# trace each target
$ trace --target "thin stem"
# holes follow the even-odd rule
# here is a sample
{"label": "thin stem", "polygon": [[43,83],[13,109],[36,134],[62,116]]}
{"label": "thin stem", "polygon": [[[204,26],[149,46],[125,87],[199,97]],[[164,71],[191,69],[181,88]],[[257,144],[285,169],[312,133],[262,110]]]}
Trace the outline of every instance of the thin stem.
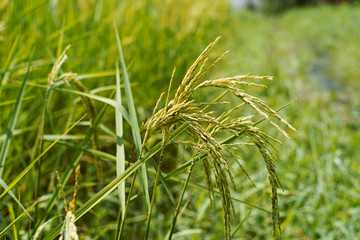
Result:
{"label": "thin stem", "polygon": [[150,226],[151,218],[154,202],[155,202],[156,192],[157,187],[160,174],[161,170],[162,161],[164,153],[165,145],[163,142],[162,147],[159,162],[156,174],[156,176],[153,191],[150,208],[148,214],[147,223],[146,227],[145,238],[143,239],[148,239],[149,230]]}
{"label": "thin stem", "polygon": [[[35,199],[39,199],[40,187],[41,172],[42,156],[37,164],[37,178],[35,195]],[[45,118],[46,112],[44,109],[42,116],[40,131],[41,131],[39,135],[40,137],[40,153],[42,153],[44,149],[43,132],[44,134],[45,124]],[[35,208],[35,219],[38,219],[38,205],[36,205]]]}
{"label": "thin stem", "polygon": [[[128,208],[130,203],[131,197],[132,192],[134,187],[136,178],[138,171],[137,169],[136,172],[134,174],[130,188],[128,195],[128,196],[125,209],[123,219],[122,217],[120,228],[117,235],[116,239],[119,240],[121,239],[121,237],[124,227],[127,216]],[[120,217],[121,219],[121,215],[120,213]]]}
{"label": "thin stem", "polygon": [[195,157],[191,163],[190,169],[189,169],[187,177],[181,193],[181,195],[180,197],[174,213],[174,214],[170,231],[169,236],[169,240],[171,239],[175,228],[175,226],[177,219],[181,203],[183,199],[184,194],[191,176],[192,171],[194,166],[195,159]]}

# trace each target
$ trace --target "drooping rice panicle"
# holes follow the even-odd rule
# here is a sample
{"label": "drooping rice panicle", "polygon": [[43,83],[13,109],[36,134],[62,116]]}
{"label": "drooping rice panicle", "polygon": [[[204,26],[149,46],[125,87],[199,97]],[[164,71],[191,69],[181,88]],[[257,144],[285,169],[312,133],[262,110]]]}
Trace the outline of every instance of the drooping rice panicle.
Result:
{"label": "drooping rice panicle", "polygon": [[[164,107],[154,112],[152,116],[143,126],[146,130],[144,145],[149,136],[159,132],[163,132],[163,141],[168,138],[169,131],[163,131],[172,129],[183,123],[188,123],[187,131],[192,140],[188,141],[178,141],[178,143],[189,145],[200,154],[206,154],[207,158],[203,163],[206,179],[211,197],[211,169],[214,175],[216,185],[220,192],[226,239],[228,239],[231,233],[230,220],[231,212],[234,212],[229,184],[231,183],[235,190],[235,182],[231,172],[233,170],[225,153],[229,154],[239,166],[244,175],[255,185],[244,168],[238,160],[239,158],[233,151],[237,150],[243,144],[256,146],[263,158],[269,175],[269,181],[271,188],[273,231],[275,237],[276,229],[280,229],[277,196],[277,187],[281,186],[275,171],[275,158],[267,146],[272,146],[269,141],[278,141],[254,126],[253,115],[247,116],[234,116],[235,110],[248,105],[266,119],[288,138],[288,134],[270,117],[283,123],[293,130],[296,129],[284,120],[278,113],[270,108],[264,101],[245,92],[241,87],[243,86],[263,88],[267,85],[254,83],[250,80],[273,80],[272,76],[260,76],[244,75],[201,81],[207,72],[212,68],[225,56],[227,51],[217,59],[207,68],[209,52],[220,38],[217,38],[214,42],[210,43],[191,66],[185,75],[172,100],[169,100],[170,86],[168,91]],[[195,99],[191,99],[192,93],[198,89],[213,87],[225,89],[243,102],[243,103],[219,115],[214,111],[209,111],[208,107],[215,104],[208,104],[206,108],[202,109],[203,103],[197,103]],[[221,132],[227,132],[233,135],[243,134],[251,141],[246,143],[226,144],[216,138]],[[157,110],[162,94],[156,105]],[[174,76],[174,70],[171,79],[171,84]]]}

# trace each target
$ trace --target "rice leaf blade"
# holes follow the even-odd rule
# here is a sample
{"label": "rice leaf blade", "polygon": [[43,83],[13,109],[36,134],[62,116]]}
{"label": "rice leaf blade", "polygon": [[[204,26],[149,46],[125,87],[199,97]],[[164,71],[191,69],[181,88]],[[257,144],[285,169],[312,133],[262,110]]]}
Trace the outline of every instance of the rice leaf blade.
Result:
{"label": "rice leaf blade", "polygon": [[[117,109],[115,110],[116,132],[116,171],[117,177],[121,175],[125,170],[125,152],[123,140],[123,123],[122,116],[121,112]],[[118,188],[118,192],[119,196],[121,211],[121,220],[124,216],[125,210],[125,203],[126,199],[125,192],[125,183],[121,183]],[[118,67],[118,64],[116,64],[116,101],[120,106],[122,103],[121,98],[120,79],[120,75]]]}
{"label": "rice leaf blade", "polygon": [[8,189],[7,189],[0,195],[0,199],[18,183],[22,178],[24,176],[28,173],[35,164],[36,163],[41,159],[41,157],[45,155],[60,139],[64,136],[74,127],[87,115],[85,115],[82,117],[76,122],[68,129],[66,130],[62,136],[61,136],[43,151],[37,158],[24,169],[21,173],[17,175],[15,179],[9,184]]}
{"label": "rice leaf blade", "polygon": [[9,124],[7,131],[5,140],[1,149],[0,156],[0,178],[2,178],[3,173],[7,155],[10,147],[12,134],[13,134],[18,118],[21,107],[22,101],[24,94],[26,86],[26,83],[30,73],[30,68],[34,52],[33,53],[30,58],[27,68],[27,72],[26,73],[19,92],[14,108]]}
{"label": "rice leaf blade", "polygon": [[[20,207],[24,212],[26,211],[25,207],[24,207],[12,191],[10,189],[9,194]],[[9,188],[8,187],[6,183],[3,179],[0,178],[0,184],[5,190]],[[30,219],[32,220],[32,217],[28,214],[27,214]]]}
{"label": "rice leaf blade", "polygon": [[118,105],[113,99],[102,97],[92,94],[79,91],[68,89],[52,88],[55,90],[76,94],[79,94],[77,95],[88,97],[92,99],[100,101],[104,103],[106,103],[117,109],[121,112],[123,116],[126,121],[130,122],[130,118],[129,115],[125,109],[122,105]]}
{"label": "rice leaf blade", "polygon": [[9,229],[16,223],[26,214],[28,214],[29,211],[39,202],[41,198],[40,198],[34,202],[27,210],[26,208],[26,211],[21,214],[12,222],[3,229],[0,233],[0,238],[4,237],[4,236]]}
{"label": "rice leaf blade", "polygon": [[[152,148],[140,159],[124,171],[124,173],[115,179],[107,185],[97,193],[84,204],[76,211],[76,221],[80,218],[106,197],[124,181],[134,173],[145,163],[161,150],[162,143],[158,143]],[[62,225],[60,224],[49,233],[43,240],[48,240],[53,239],[60,233]],[[170,134],[169,141],[171,141],[184,131],[185,131],[187,126],[185,125],[181,126]]]}
{"label": "rice leaf blade", "polygon": [[[6,74],[14,57],[15,50],[17,46],[19,41],[20,35],[18,35],[12,45],[10,49],[9,55],[8,56],[5,62],[3,70],[1,74],[0,73],[1,78],[0,85],[0,94],[1,96],[2,88],[3,84],[5,83],[7,79]],[[16,62],[16,59],[15,60]]]}
{"label": "rice leaf blade", "polygon": [[[130,122],[133,136],[135,145],[136,146],[138,159],[141,157],[142,151],[142,144],[140,131],[138,123],[136,111],[133,98],[129,79],[122,49],[120,38],[115,21],[114,22],[114,26],[116,34],[118,50],[120,59],[120,63],[123,77],[124,81],[124,85],[130,118]],[[140,169],[139,173],[145,199],[147,205],[147,209],[150,209],[150,199],[148,189],[148,181],[147,176],[146,165],[144,164]]]}
{"label": "rice leaf blade", "polygon": [[[91,139],[91,138],[100,122],[106,111],[109,105],[105,104],[97,116],[93,124],[88,130],[84,139],[81,144],[81,148],[86,148],[89,143],[90,143]],[[61,179],[61,183],[64,187],[66,183],[70,176],[72,172],[75,168],[80,160],[82,156],[83,152],[82,150],[77,150],[79,151],[76,151],[74,156],[69,165],[66,169]],[[59,188],[56,188],[56,189],[52,195],[52,196],[46,207],[44,218],[48,215],[55,203],[55,201],[59,191]],[[44,222],[45,219],[40,219],[37,223],[35,229]],[[113,93],[110,98],[112,98],[114,94],[115,93]],[[110,99],[108,99],[112,101],[114,100]]]}

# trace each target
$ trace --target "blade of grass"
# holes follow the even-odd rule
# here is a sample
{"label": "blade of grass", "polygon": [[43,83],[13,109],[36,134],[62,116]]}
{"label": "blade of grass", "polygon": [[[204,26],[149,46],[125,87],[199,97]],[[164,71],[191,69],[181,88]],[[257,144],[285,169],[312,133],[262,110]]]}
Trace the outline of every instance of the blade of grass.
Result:
{"label": "blade of grass", "polygon": [[[10,49],[9,55],[8,56],[4,64],[3,70],[1,74],[5,74],[8,69],[13,58],[14,53],[20,38],[20,35],[18,35],[15,39],[15,40],[12,45]],[[1,84],[3,81],[2,79]]]}
{"label": "blade of grass", "polygon": [[116,240],[121,240],[122,233],[125,225],[126,219],[127,221],[127,217],[128,209],[130,204],[132,192],[134,187],[137,174],[137,170],[133,175],[133,177],[132,181],[128,195],[128,197],[126,202],[126,206],[124,216],[121,221],[120,224],[120,228],[118,224],[117,236]]}
{"label": "blade of grass", "polygon": [[5,165],[6,157],[8,153],[10,147],[11,139],[13,132],[14,132],[20,110],[25,89],[27,80],[29,76],[30,72],[30,68],[33,56],[34,56],[34,50],[31,56],[27,67],[27,71],[20,89],[17,99],[9,124],[6,135],[6,138],[0,152],[0,178],[2,178]]}
{"label": "blade of grass", "polygon": [[52,222],[57,221],[57,220],[59,216],[56,216],[52,218],[47,221],[37,228],[35,233],[32,235],[28,237],[28,239],[37,240],[39,239],[39,237],[44,229],[46,228],[46,226]]}
{"label": "blade of grass", "polygon": [[248,213],[247,214],[235,228],[233,232],[230,237],[230,240],[234,238],[236,233],[241,227],[250,215],[252,213],[253,209],[250,209]]}
{"label": "blade of grass", "polygon": [[130,119],[131,119],[129,115],[125,109],[122,105],[118,105],[117,102],[112,99],[107,98],[98,96],[93,94],[83,92],[74,90],[58,88],[53,88],[53,89],[58,91],[71,93],[76,94],[94,99],[108,104],[119,110],[122,114],[125,120],[129,122],[129,123],[131,122]]}
{"label": "blade of grass", "polygon": [[[12,136],[16,136],[26,132],[33,131],[31,130],[37,129],[37,126],[28,126],[30,127],[26,127],[21,129],[14,130],[14,133],[13,131]],[[6,141],[5,140],[7,135],[5,134],[7,133],[0,135],[0,142]]]}
{"label": "blade of grass", "polygon": [[[59,141],[58,144],[66,146],[70,148],[85,152],[86,153],[103,159],[113,161],[111,162],[116,162],[116,156],[114,156],[108,153],[97,150],[91,148],[87,148],[70,142],[64,141]],[[51,141],[53,140],[48,140]]]}
{"label": "blade of grass", "polygon": [[[236,233],[241,227],[250,215],[252,213],[253,209],[254,208],[250,209],[248,213],[235,228],[232,233],[230,237],[230,240],[234,238]],[[264,190],[260,197],[255,201],[255,205],[256,204],[265,196],[266,192],[266,190]]]}
{"label": "blade of grass", "polygon": [[[174,198],[171,192],[170,187],[167,182],[162,173],[160,171],[159,179],[164,188],[167,195],[173,206],[176,206],[176,203]],[[151,162],[156,172],[157,166],[155,161],[152,157]]]}
{"label": "blade of grass", "polygon": [[[16,100],[7,100],[9,101],[4,101],[0,103],[0,107],[1,107],[15,103],[16,103]],[[23,97],[22,101],[23,100],[24,101],[31,100],[37,97],[35,96],[29,96],[27,97]]]}
{"label": "blade of grass", "polygon": [[7,78],[6,75],[6,74],[9,69],[9,67],[12,61],[14,54],[16,48],[19,41],[20,35],[18,35],[12,45],[10,49],[9,55],[8,56],[5,62],[3,70],[0,74],[1,78],[0,85],[0,94],[1,96],[2,88],[3,84],[5,83]]}
{"label": "blade of grass", "polygon": [[[124,181],[133,174],[147,161],[153,157],[156,153],[160,151],[162,144],[163,143],[159,143],[152,148],[141,158],[128,168],[126,169],[124,173],[115,179],[98,192],[83,205],[77,210],[75,215],[77,220],[80,218],[106,197]],[[49,233],[44,239],[45,240],[53,239],[60,233],[62,225],[60,224]],[[184,131],[186,130],[187,125],[182,125],[170,134],[169,141],[171,141]]]}
{"label": "blade of grass", "polygon": [[[11,203],[8,203],[9,214],[10,216],[10,220],[13,221],[15,220],[15,215],[13,207]],[[13,228],[14,240],[18,240],[18,233],[16,229],[16,225],[14,223]]]}
{"label": "blade of grass", "polygon": [[177,219],[179,211],[184,194],[189,182],[194,165],[195,157],[193,162],[192,162],[188,172],[188,174],[183,187],[179,198],[178,203],[174,212],[174,216],[173,217],[170,231],[168,239],[172,239],[172,236],[174,232],[175,228],[175,226]]}
{"label": "blade of grass", "polygon": [[[232,197],[232,201],[233,200],[240,203],[244,204],[250,207],[255,208],[257,209],[268,213],[271,214],[271,211],[270,211],[266,209],[255,205],[242,200],[235,197]],[[200,190],[206,192],[208,192],[208,188],[207,187],[196,183],[190,183],[192,182],[188,183],[188,186],[192,188]],[[184,181],[184,179],[174,178],[176,177],[171,177],[169,180],[180,183],[183,183]],[[220,196],[220,192],[214,189],[213,192],[215,195]]]}
{"label": "blade of grass", "polygon": [[[106,111],[109,105],[105,104],[97,116],[93,124],[88,130],[84,139],[81,144],[81,147],[86,148],[89,143],[90,143],[91,139],[91,138],[100,122]],[[62,177],[61,178],[61,185],[64,186],[68,180],[72,172],[75,168],[82,157],[83,151],[79,150],[75,154],[69,165],[66,169]],[[36,224],[34,229],[37,229],[45,220],[54,205],[59,192],[59,188],[56,188],[56,189],[52,195],[52,196],[46,207],[45,212],[43,218],[39,220]],[[110,98],[112,98],[115,92],[113,92]]]}
{"label": "blade of grass", "polygon": [[[107,70],[109,71],[105,71],[93,73],[87,73],[76,75],[75,80],[80,81],[86,79],[101,78],[108,77],[112,77],[116,76],[116,71],[114,70]],[[57,81],[53,83],[53,87],[58,87],[62,85],[67,84],[63,81]],[[37,83],[47,83],[48,79],[49,78],[42,78],[37,80]],[[15,81],[14,81],[15,83],[17,82]],[[53,61],[52,62],[53,64]]]}
{"label": "blade of grass", "polygon": [[[117,177],[121,175],[125,170],[125,152],[123,140],[123,123],[122,116],[121,112],[116,109],[115,111],[116,133],[116,171]],[[118,190],[119,197],[121,210],[121,216],[120,220],[124,218],[125,208],[125,203],[126,199],[125,192],[125,183],[123,183],[119,185]],[[119,74],[118,64],[116,64],[116,102],[120,105],[122,105],[121,97],[120,80],[120,72]]]}
{"label": "blade of grass", "polygon": [[[52,90],[80,95],[80,96],[84,96],[101,102],[106,103],[110,105],[116,109],[119,109],[123,115],[124,119],[128,122],[130,123],[130,119],[129,114],[126,110],[122,105],[119,106],[116,102],[115,100],[99,96],[92,94],[74,90],[61,88],[53,87],[52,86]],[[47,89],[48,87],[45,85],[29,82],[28,81],[27,85],[34,86]]]}
{"label": "blade of grass", "polygon": [[[132,165],[126,169],[124,173],[115,179],[107,185],[92,197],[83,205],[77,210],[75,215],[77,220],[89,211],[106,197],[124,181],[130,176],[138,170],[144,163],[150,159],[157,153],[161,150],[162,144],[161,142],[150,149],[145,155]],[[185,123],[176,129],[171,133],[168,141],[170,142],[183,132],[185,131],[189,124]],[[50,240],[55,238],[59,234],[61,230],[62,224],[60,224],[50,232],[43,240]],[[238,136],[234,137],[226,140],[230,142],[237,140]],[[270,212],[265,209],[263,209],[254,205],[253,207],[263,211]],[[264,121],[266,119],[264,118],[255,123],[256,125]],[[292,102],[290,102],[278,110],[279,111],[287,106]],[[235,201],[243,202],[245,204],[250,205],[243,201],[235,199]],[[169,174],[164,178],[169,178],[172,176]],[[189,187],[194,184],[189,183]],[[205,187],[206,191],[209,190]],[[194,160],[190,160],[190,163]]]}
{"label": "blade of grass", "polygon": [[[114,25],[116,36],[121,68],[124,81],[124,85],[130,118],[131,126],[132,131],[135,145],[136,146],[138,159],[141,157],[142,151],[142,145],[140,132],[137,117],[136,111],[134,103],[129,79],[122,49],[120,38],[115,21],[114,20]],[[147,206],[148,211],[150,207],[150,199],[148,191],[148,182],[146,168],[145,164],[140,167],[140,178],[143,191]]]}
{"label": "blade of grass", "polygon": [[162,158],[163,160],[164,150],[165,149],[164,138],[163,141],[160,155],[159,162],[157,168],[155,182],[153,188],[153,190],[151,199],[151,203],[147,219],[145,234],[145,239],[147,240],[148,238],[150,226],[151,218],[153,207],[155,201],[156,195],[157,186],[161,172]]}
{"label": "blade of grass", "polygon": [[[14,65],[10,65],[8,69],[8,72],[11,71],[19,70],[19,72],[26,72],[27,64],[27,62],[23,63],[21,63]],[[39,59],[37,60],[33,60],[32,63],[32,68],[48,65],[54,64],[52,60],[47,60]],[[16,59],[19,62],[22,60],[24,61],[25,59],[29,57],[30,56],[27,56],[20,59]],[[1,69],[0,71],[0,74],[4,73]],[[15,61],[15,58],[14,60],[12,61]],[[14,82],[16,82],[15,80]]]}
{"label": "blade of grass", "polygon": [[[116,156],[112,155],[108,153],[97,150],[92,149],[90,148],[86,148],[78,145],[71,142],[64,141],[60,141],[57,143],[74,149],[80,150],[86,153],[94,156],[97,157],[114,162],[116,162]],[[174,198],[171,192],[170,187],[167,182],[167,181],[162,173],[160,173],[160,179],[161,183],[163,186],[169,199],[174,207],[176,206],[176,203]],[[152,158],[151,157],[151,162],[156,173],[157,166],[154,159]],[[48,139],[45,140],[52,141],[54,140]],[[149,190],[152,187],[154,186],[149,186]],[[128,163],[126,160],[124,162]]]}
{"label": "blade of grass", "polygon": [[[26,211],[25,207],[20,203],[22,202],[20,202],[12,191],[9,191],[9,194],[20,207],[24,212]],[[3,179],[0,178],[0,184],[5,190],[9,188],[8,187],[6,183]],[[33,218],[28,214],[27,214],[30,219],[33,220]]]}
{"label": "blade of grass", "polygon": [[[144,160],[139,160],[128,168],[126,169],[124,173],[115,179],[98,192],[76,211],[76,219],[75,221],[82,217],[83,215],[89,211],[96,205],[100,202],[113,191],[124,181],[129,177],[146,162],[145,158]],[[45,240],[53,239],[59,234],[61,230],[62,224],[60,224],[49,233],[44,239]]]}
{"label": "blade of grass", "polygon": [[4,237],[5,233],[18,221],[26,214],[39,202],[41,198],[38,199],[24,212],[20,215],[12,222],[8,225],[7,225],[5,229],[3,229],[0,233],[0,238]]}
{"label": "blade of grass", "polygon": [[60,30],[60,34],[58,42],[56,57],[57,60],[60,56],[63,50],[63,46],[64,32],[65,23],[65,19],[63,19],[62,26]]}
{"label": "blade of grass", "polygon": [[84,115],[68,129],[66,130],[62,136],[61,136],[43,151],[37,158],[24,169],[21,173],[17,175],[15,179],[9,184],[8,189],[7,189],[0,195],[0,199],[16,185],[22,178],[24,176],[29,172],[34,165],[38,162],[40,158],[46,154],[59,140],[64,136],[74,127],[87,115]]}
{"label": "blade of grass", "polygon": [[[74,149],[75,149],[83,151],[88,154],[107,160],[114,162],[116,162],[116,156],[114,156],[108,153],[97,150],[92,149],[90,148],[86,148],[70,142],[64,141],[60,141],[57,143]],[[167,181],[162,173],[160,173],[160,179],[159,179],[165,190],[169,199],[174,207],[176,206],[176,203],[174,198],[171,192],[170,187],[167,182]],[[156,173],[157,166],[154,159],[152,158],[151,157],[151,162],[155,170],[154,172]],[[149,186],[149,190],[152,187],[154,186]],[[49,139],[48,141],[53,141]],[[149,170],[150,172],[153,170]],[[128,163],[127,160],[126,163]]]}

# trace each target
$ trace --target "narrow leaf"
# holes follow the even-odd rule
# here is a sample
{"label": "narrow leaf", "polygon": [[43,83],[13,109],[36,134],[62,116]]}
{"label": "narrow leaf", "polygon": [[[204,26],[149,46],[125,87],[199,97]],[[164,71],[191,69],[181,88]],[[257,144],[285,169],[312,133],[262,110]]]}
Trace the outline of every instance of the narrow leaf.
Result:
{"label": "narrow leaf", "polygon": [[[162,143],[160,142],[150,149],[145,155],[132,165],[126,169],[124,173],[115,179],[101,190],[97,193],[84,204],[76,211],[76,220],[80,219],[84,215],[100,202],[122,183],[124,181],[129,177],[147,161],[153,157],[157,153],[161,150]],[[171,141],[177,137],[180,134],[185,131],[189,124],[184,123],[170,134],[169,141]],[[50,240],[55,238],[59,234],[61,230],[62,224],[60,224],[50,232],[43,240]],[[253,207],[263,211],[269,212],[265,209],[263,209],[254,205]],[[238,199],[233,199],[235,200],[251,206],[251,205],[245,202]],[[237,137],[233,139],[231,138],[226,141],[231,142],[237,140]],[[197,187],[203,189],[207,191],[207,188],[203,186],[196,186]],[[259,124],[266,119],[262,119],[253,125]],[[164,179],[170,178],[173,174],[168,174]],[[281,108],[277,112],[289,105],[287,104]],[[184,167],[184,169],[191,164],[192,160],[190,160],[190,164]],[[196,185],[189,183],[189,186],[194,186]],[[185,182],[182,179],[181,182]]]}
{"label": "narrow leaf", "polygon": [[98,96],[93,94],[83,92],[69,89],[53,88],[53,89],[58,91],[71,93],[76,94],[83,96],[88,97],[92,99],[100,101],[104,103],[106,103],[114,107],[114,108],[119,110],[122,114],[125,120],[129,122],[129,123],[131,122],[130,119],[129,115],[125,109],[122,105],[118,105],[117,102],[112,99],[107,98]]}
{"label": "narrow leaf", "polygon": [[62,138],[64,136],[74,127],[87,115],[85,115],[82,117],[76,122],[67,130],[66,130],[62,136],[61,136],[55,141],[47,148],[31,163],[19,174],[16,177],[9,185],[7,189],[0,195],[0,199],[18,183],[31,169],[41,158],[43,156]]}
{"label": "narrow leaf", "polygon": [[[25,207],[20,203],[22,202],[20,202],[12,191],[9,191],[9,194],[20,207],[24,212],[26,211]],[[6,183],[3,179],[0,178],[0,184],[5,190],[9,188],[8,187]],[[33,220],[31,216],[28,214],[27,214],[30,219]]]}
{"label": "narrow leaf", "polygon": [[[81,148],[86,148],[89,143],[91,140],[91,138],[100,122],[106,111],[109,105],[105,104],[97,116],[93,124],[88,130],[84,139],[81,144]],[[61,178],[61,185],[64,186],[68,180],[72,172],[73,171],[80,160],[84,151],[80,150],[76,151],[69,165]],[[59,188],[56,188],[56,189],[46,207],[44,217],[43,219],[39,219],[37,223],[35,225],[35,229],[39,227],[45,220],[54,205],[59,192]],[[113,97],[113,94],[110,96]]]}
{"label": "narrow leaf", "polygon": [[[111,154],[101,151],[90,148],[87,148],[80,145],[65,141],[60,141],[57,143],[68,147],[74,149],[85,152],[86,153],[102,159],[109,160],[113,162],[116,162],[116,157]],[[52,141],[51,139],[50,141]]]}
{"label": "narrow leaf", "polygon": [[28,214],[29,211],[39,202],[41,198],[40,198],[32,204],[27,210],[20,215],[4,229],[0,232],[0,238],[4,237],[5,233],[18,221],[26,214]]}
{"label": "narrow leaf", "polygon": [[[162,143],[159,143],[152,148],[141,158],[136,162],[126,169],[124,173],[115,179],[97,193],[77,210],[75,216],[76,214],[76,221],[89,211],[106,197],[124,181],[140,168],[145,163],[150,159],[157,153],[161,150]],[[53,239],[59,234],[61,230],[62,224],[60,224],[49,233],[44,239],[45,240]],[[184,131],[186,130],[187,125],[182,125],[171,134],[168,141],[171,141]]]}
{"label": "narrow leaf", "polygon": [[[123,53],[120,39],[119,35],[115,21],[114,22],[114,26],[116,34],[117,40],[118,50],[119,54],[122,73],[124,80],[124,85],[130,118],[130,122],[134,140],[135,146],[136,146],[138,159],[141,157],[142,151],[142,144],[140,132],[137,117],[136,111],[134,103],[129,79]],[[147,208],[150,209],[150,199],[148,191],[148,182],[146,168],[145,163],[140,169],[140,177],[141,183],[143,190],[144,196],[147,204]]]}
{"label": "narrow leaf", "polygon": [[12,135],[15,129],[15,128],[20,110],[25,89],[27,80],[29,76],[30,72],[30,68],[34,52],[30,58],[27,68],[27,71],[20,89],[14,109],[9,124],[6,135],[6,138],[0,152],[0,178],[2,178],[3,173],[7,154],[9,150]]}
{"label": "narrow leaf", "polygon": [[[122,113],[117,109],[115,110],[116,132],[116,169],[117,177],[121,175],[125,170],[125,152],[123,140],[123,126]],[[125,192],[125,183],[121,183],[118,188],[121,210],[121,220],[124,216],[125,210],[125,203],[126,199]],[[120,75],[118,67],[118,64],[116,64],[116,101],[118,105],[122,105],[121,97],[120,80]]]}

